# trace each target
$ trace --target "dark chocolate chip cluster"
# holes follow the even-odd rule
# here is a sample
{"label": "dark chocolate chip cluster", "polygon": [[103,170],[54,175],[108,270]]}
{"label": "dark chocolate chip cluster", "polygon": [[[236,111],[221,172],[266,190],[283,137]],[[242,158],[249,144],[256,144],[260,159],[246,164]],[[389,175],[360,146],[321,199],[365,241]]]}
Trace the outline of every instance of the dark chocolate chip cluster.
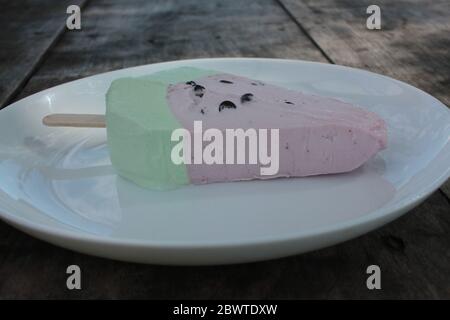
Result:
{"label": "dark chocolate chip cluster", "polygon": [[[195,81],[187,81],[186,84],[192,86],[195,96],[202,98],[204,95],[205,87],[196,83]],[[219,112],[220,112],[225,109],[236,109],[237,107],[232,101],[226,100],[222,102],[221,102],[219,106]],[[252,93],[246,93],[241,96],[240,100],[242,104],[252,101],[254,96]],[[219,82],[227,84],[233,84],[233,82],[228,80],[219,80]],[[199,111],[203,114],[205,114],[204,108]],[[253,85],[257,85],[259,84],[253,83],[251,84]],[[285,103],[289,103],[291,102],[287,102]]]}

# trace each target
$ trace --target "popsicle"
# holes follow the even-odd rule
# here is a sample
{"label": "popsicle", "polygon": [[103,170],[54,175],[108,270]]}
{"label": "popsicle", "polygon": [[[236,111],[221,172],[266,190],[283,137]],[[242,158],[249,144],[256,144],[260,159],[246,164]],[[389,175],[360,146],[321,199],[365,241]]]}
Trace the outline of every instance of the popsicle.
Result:
{"label": "popsicle", "polygon": [[[187,67],[182,67],[134,78],[121,78],[113,81],[106,95],[106,121],[99,115],[73,115],[69,117],[52,115],[43,120],[48,125],[66,125],[99,127],[106,126],[111,162],[120,175],[142,187],[156,189],[168,189],[182,185],[283,177],[294,177],[347,172],[359,167],[387,145],[387,130],[384,120],[374,113],[337,99],[307,94],[240,76],[209,70]],[[208,163],[189,163],[175,164],[170,155],[177,142],[170,138],[175,129],[183,128],[194,135],[194,121],[201,121],[203,131],[214,128],[226,135],[225,131],[230,128],[253,129],[278,129],[278,171],[270,176],[261,174],[262,163],[245,164]],[[202,149],[208,143],[203,142]]]}

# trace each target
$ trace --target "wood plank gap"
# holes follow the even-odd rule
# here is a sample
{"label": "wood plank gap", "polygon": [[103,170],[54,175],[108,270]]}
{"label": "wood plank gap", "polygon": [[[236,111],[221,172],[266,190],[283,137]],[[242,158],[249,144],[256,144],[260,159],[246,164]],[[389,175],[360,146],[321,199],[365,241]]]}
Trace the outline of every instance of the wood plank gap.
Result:
{"label": "wood plank gap", "polygon": [[[48,55],[51,50],[58,42],[62,37],[66,30],[66,23],[64,19],[64,22],[58,31],[49,45],[34,64],[25,75],[22,80],[18,83],[16,87],[9,95],[1,105],[0,103],[0,110],[4,108],[13,102],[17,98],[33,76],[44,62],[48,56]],[[83,0],[79,5],[80,9],[84,9],[90,0]]]}
{"label": "wood plank gap", "polygon": [[300,22],[296,18],[283,3],[279,0],[275,0],[276,4],[277,2],[283,10],[298,27],[304,34],[320,52],[327,60],[327,61],[332,64],[336,64],[335,63],[331,58],[322,48]]}
{"label": "wood plank gap", "polygon": [[439,190],[438,188],[439,191],[444,197],[447,201],[450,207],[450,195],[446,193],[444,189],[443,188],[442,186]]}

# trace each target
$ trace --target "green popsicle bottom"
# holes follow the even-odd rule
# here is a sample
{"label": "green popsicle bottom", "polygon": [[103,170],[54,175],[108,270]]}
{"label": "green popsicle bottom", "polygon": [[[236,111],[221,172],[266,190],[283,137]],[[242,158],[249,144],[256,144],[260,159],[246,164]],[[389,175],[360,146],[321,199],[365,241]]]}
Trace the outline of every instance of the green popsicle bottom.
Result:
{"label": "green popsicle bottom", "polygon": [[171,142],[172,131],[182,127],[171,111],[166,98],[168,85],[192,80],[218,73],[214,71],[188,67],[182,67],[134,78],[121,78],[113,81],[106,95],[106,117],[108,146],[110,153],[111,162],[120,175],[142,187],[163,190],[172,189],[189,183],[186,165],[175,165],[171,159],[171,150],[177,142]]}

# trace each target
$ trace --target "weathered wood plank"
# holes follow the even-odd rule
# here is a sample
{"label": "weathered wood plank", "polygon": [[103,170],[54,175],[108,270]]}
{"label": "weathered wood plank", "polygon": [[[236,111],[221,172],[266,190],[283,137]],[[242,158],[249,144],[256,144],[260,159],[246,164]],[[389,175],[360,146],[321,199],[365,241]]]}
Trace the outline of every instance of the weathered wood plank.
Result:
{"label": "weathered wood plank", "polygon": [[2,26],[0,41],[0,109],[5,106],[12,97],[21,90],[22,87],[42,60],[48,50],[55,42],[64,30],[66,17],[67,19],[66,9],[68,5],[73,4],[82,6],[86,0],[76,0],[54,1],[50,0],[40,1],[18,1],[0,0],[0,19]]}
{"label": "weathered wood plank", "polygon": [[83,21],[83,32],[66,32],[60,44],[51,51],[48,58],[49,63],[44,63],[21,94],[22,97],[57,84],[106,71],[157,62],[181,59],[209,57],[234,57],[239,56],[254,57],[295,58],[307,60],[326,61],[323,57],[291,20],[287,19],[285,14],[275,1],[261,0],[249,2],[229,1],[206,1],[201,3],[193,0],[183,1],[154,1],[137,0],[133,1],[97,1],[88,6],[82,13]]}
{"label": "weathered wood plank", "polygon": [[[367,0],[360,1],[342,0],[307,0],[303,1],[291,0],[278,0],[286,10],[314,40],[320,48],[333,63],[361,68],[383,74],[411,84],[431,94],[450,107],[450,21],[450,1],[445,0],[429,1],[412,0],[406,1],[393,1],[383,0],[375,2],[381,9],[381,30],[367,30],[366,25],[367,14],[365,9],[374,2]],[[450,179],[441,189],[450,200]]]}

